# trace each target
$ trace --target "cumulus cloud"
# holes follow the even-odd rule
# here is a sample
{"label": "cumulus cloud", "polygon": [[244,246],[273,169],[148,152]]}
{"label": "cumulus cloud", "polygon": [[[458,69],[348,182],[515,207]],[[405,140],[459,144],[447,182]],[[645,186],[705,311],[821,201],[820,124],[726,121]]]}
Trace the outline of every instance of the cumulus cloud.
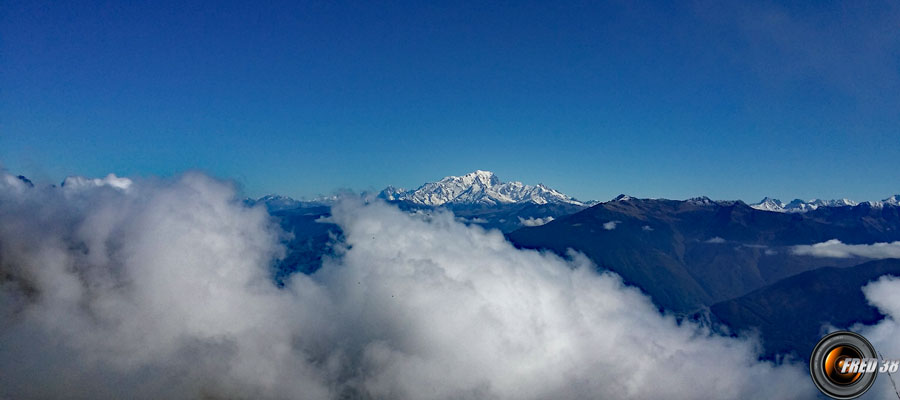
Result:
{"label": "cumulus cloud", "polygon": [[[868,339],[884,359],[900,359],[900,343],[897,339],[900,335],[900,287],[900,277],[885,275],[861,288],[870,305],[878,309],[886,318],[873,325],[862,325],[858,324],[849,328],[852,331],[858,332]],[[880,376],[876,381],[873,387],[866,394],[866,398],[887,399],[896,399],[897,395],[887,376]],[[895,372],[892,377],[895,381],[899,378]],[[834,327],[828,330],[836,330]]]}
{"label": "cumulus cloud", "polygon": [[864,244],[845,244],[836,239],[832,239],[825,242],[809,245],[804,245],[794,246],[792,249],[793,254],[800,255],[807,255],[816,257],[839,258],[861,257],[874,259],[895,258],[900,258],[900,241],[876,243],[868,245]]}
{"label": "cumulus cloud", "polygon": [[323,395],[328,392],[316,385],[302,363],[295,374],[279,368],[289,367],[290,339],[304,330],[286,317],[297,301],[287,292],[274,289],[266,266],[283,251],[278,247],[280,232],[262,208],[245,209],[235,197],[232,186],[192,173],[170,183],[152,183],[126,191],[115,185],[96,185],[78,190],[45,188],[16,193],[0,189],[0,275],[3,279],[3,329],[0,347],[8,349],[0,360],[4,372],[0,392],[13,398],[76,397],[182,397],[265,394],[280,381],[309,380],[308,391]]}
{"label": "cumulus cloud", "polygon": [[705,241],[705,243],[717,244],[721,244],[726,242],[726,240],[720,237],[716,236]]}
{"label": "cumulus cloud", "polygon": [[528,227],[540,226],[550,222],[554,220],[553,216],[548,216],[543,218],[537,218],[531,217],[527,218],[518,217],[521,225]]}
{"label": "cumulus cloud", "polygon": [[621,221],[610,221],[608,222],[607,222],[602,225],[605,230],[612,230],[616,229],[617,225],[621,223]]}
{"label": "cumulus cloud", "polygon": [[459,223],[448,211],[427,215],[408,214],[383,203],[342,202],[332,209],[333,220],[345,232],[335,254],[315,275],[293,275],[281,289],[271,279],[272,260],[283,255],[282,232],[262,207],[247,208],[236,198],[233,186],[195,173],[167,182],[135,181],[126,192],[103,185],[71,194],[57,188],[12,189],[0,181],[0,283],[0,397],[149,398],[246,397],[251,398],[537,399],[546,398],[811,398],[814,392],[801,364],[759,362],[758,343],[749,339],[718,336],[702,326],[659,312],[650,299],[611,273],[598,273],[585,257],[575,253],[566,259],[547,253],[514,248],[501,233]]}

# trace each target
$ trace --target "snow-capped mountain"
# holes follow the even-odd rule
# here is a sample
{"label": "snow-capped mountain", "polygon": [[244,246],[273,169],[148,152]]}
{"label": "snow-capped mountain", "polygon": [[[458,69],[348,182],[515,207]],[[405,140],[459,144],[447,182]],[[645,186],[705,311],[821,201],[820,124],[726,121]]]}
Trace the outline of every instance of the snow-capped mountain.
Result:
{"label": "snow-capped mountain", "polygon": [[900,207],[900,195],[894,195],[892,196],[880,201],[871,201],[865,202],[874,208],[880,208],[886,206],[891,206]]}
{"label": "snow-capped mountain", "polygon": [[585,204],[560,192],[540,184],[532,186],[517,182],[502,182],[493,172],[478,170],[462,176],[448,176],[437,182],[427,183],[412,191],[408,191],[390,186],[379,193],[378,197],[389,200],[406,201],[421,205],[429,206],[475,204],[490,205],[520,203],[546,204],[555,203],[578,205]]}
{"label": "snow-capped mountain", "polygon": [[900,206],[900,195],[894,195],[884,200],[883,199],[882,204],[884,204],[896,206]]}
{"label": "snow-capped mountain", "polygon": [[[520,182],[503,182],[491,172],[479,170],[462,176],[452,176],[446,177],[437,182],[426,183],[417,189],[410,191],[390,186],[378,193],[377,197],[390,201],[402,201],[425,206],[456,205],[494,205],[526,203],[533,204],[566,204],[584,207],[586,204],[541,184],[535,185],[526,185]],[[271,211],[275,211],[298,208],[313,205],[329,205],[340,199],[341,195],[321,197],[311,200],[297,200],[286,196],[276,195],[268,195],[255,199],[246,199],[248,205],[263,203]],[[358,195],[364,198],[370,195],[365,192]]]}
{"label": "snow-capped mountain", "polygon": [[759,203],[751,204],[750,206],[756,209],[765,211],[784,212],[786,204],[781,201],[777,199],[773,199],[768,197],[764,197]]}
{"label": "snow-capped mountain", "polygon": [[786,210],[790,212],[800,212],[814,210],[823,207],[852,207],[858,204],[856,202],[848,199],[830,200],[825,200],[817,199],[805,202],[796,199],[786,206]]}
{"label": "snow-capped mountain", "polygon": [[[757,203],[750,204],[751,207],[760,210],[778,212],[805,212],[815,210],[821,207],[854,207],[860,203],[847,199],[827,200],[817,199],[806,201],[800,199],[796,199],[786,204],[777,199],[766,197]],[[890,204],[889,201],[899,196],[893,196],[881,202],[868,202],[870,205],[879,207],[885,204]]]}
{"label": "snow-capped mountain", "polygon": [[390,201],[399,200],[407,190],[401,188],[397,188],[391,185],[382,190],[378,195],[378,197]]}

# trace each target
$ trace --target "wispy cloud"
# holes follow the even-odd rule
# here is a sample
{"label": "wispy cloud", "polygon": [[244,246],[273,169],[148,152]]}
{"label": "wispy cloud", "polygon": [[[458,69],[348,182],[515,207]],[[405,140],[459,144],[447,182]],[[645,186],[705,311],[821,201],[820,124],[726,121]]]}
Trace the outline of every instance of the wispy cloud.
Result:
{"label": "wispy cloud", "polygon": [[900,86],[900,63],[895,55],[900,46],[900,39],[884,32],[893,32],[900,21],[900,7],[894,2],[885,1],[872,3],[870,7],[847,7],[841,4],[821,4],[816,8],[798,7],[773,3],[731,3],[700,1],[696,5],[697,14],[707,21],[718,24],[727,24],[728,29],[734,29],[745,45],[740,47],[722,48],[722,55],[739,51],[743,61],[755,70],[765,85],[778,85],[799,80],[815,81],[823,86],[837,89],[864,102],[888,100],[895,104],[897,97],[887,89]]}
{"label": "wispy cloud", "polygon": [[900,258],[900,241],[887,243],[888,242],[869,244],[845,244],[836,239],[832,239],[825,242],[809,245],[804,245],[794,246],[792,249],[793,254],[800,255],[807,255],[817,257],[844,258],[859,257],[875,259],[894,258]]}
{"label": "wispy cloud", "polygon": [[526,218],[518,217],[521,225],[528,227],[540,226],[548,223],[554,220],[553,216],[548,216],[543,218],[536,218],[532,217]]}

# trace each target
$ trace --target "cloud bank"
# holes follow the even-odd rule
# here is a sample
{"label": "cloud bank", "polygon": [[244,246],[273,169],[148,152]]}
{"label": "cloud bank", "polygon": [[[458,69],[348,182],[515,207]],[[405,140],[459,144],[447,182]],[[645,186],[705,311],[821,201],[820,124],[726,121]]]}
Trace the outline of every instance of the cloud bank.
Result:
{"label": "cloud bank", "polygon": [[845,244],[836,239],[832,239],[825,242],[809,245],[804,245],[794,246],[792,249],[793,254],[800,255],[807,255],[817,257],[840,258],[860,257],[873,259],[896,258],[900,258],[900,241],[892,242],[875,243],[870,245],[862,244]]}
{"label": "cloud bank", "polygon": [[[856,325],[849,329],[858,332],[868,339],[884,359],[900,359],[900,341],[896,338],[900,337],[900,323],[897,322],[900,317],[900,277],[885,275],[861,288],[870,305],[878,309],[886,318],[873,325]],[[884,374],[880,374],[872,388],[865,394],[866,398],[885,399],[897,399],[898,395],[894,391],[889,377]],[[893,373],[893,380],[900,384],[900,375]]]}
{"label": "cloud bank", "polygon": [[512,247],[499,232],[459,223],[448,212],[414,216],[382,203],[347,202],[334,207],[333,220],[345,232],[337,252],[314,276],[294,275],[282,289],[272,284],[271,265],[284,251],[280,244],[284,234],[262,207],[247,208],[237,199],[232,185],[198,174],[188,174],[171,181],[134,181],[125,189],[112,185],[87,185],[76,191],[53,188],[26,188],[4,178],[0,185],[0,397],[21,398],[306,398],[478,399],[683,398],[811,398],[816,392],[806,375],[804,362],[780,365],[757,361],[759,345],[751,339],[718,336],[701,326],[659,313],[651,300],[610,272],[599,274],[585,257],[574,253],[568,258]]}

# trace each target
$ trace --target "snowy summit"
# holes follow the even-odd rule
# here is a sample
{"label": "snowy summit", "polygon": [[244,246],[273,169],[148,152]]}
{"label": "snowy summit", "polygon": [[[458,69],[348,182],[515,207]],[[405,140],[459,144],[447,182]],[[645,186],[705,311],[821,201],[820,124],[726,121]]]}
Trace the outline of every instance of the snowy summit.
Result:
{"label": "snowy summit", "polygon": [[421,205],[434,206],[446,205],[475,204],[494,205],[499,204],[522,203],[546,204],[551,203],[561,203],[577,205],[583,205],[583,203],[558,191],[547,187],[542,184],[533,185],[526,185],[520,182],[502,182],[493,172],[477,170],[471,173],[461,176],[448,176],[437,182],[427,183],[412,191],[408,191],[390,186],[382,191],[378,196],[387,200],[406,201]]}
{"label": "snowy summit", "polygon": [[776,199],[766,197],[758,203],[750,204],[750,207],[760,210],[778,212],[784,212],[801,213],[818,209],[824,207],[853,207],[861,204],[865,204],[873,208],[880,208],[886,206],[900,206],[900,195],[895,195],[880,201],[871,201],[860,203],[848,199],[828,200],[817,199],[806,201],[800,199],[796,199],[788,203],[784,203]]}

